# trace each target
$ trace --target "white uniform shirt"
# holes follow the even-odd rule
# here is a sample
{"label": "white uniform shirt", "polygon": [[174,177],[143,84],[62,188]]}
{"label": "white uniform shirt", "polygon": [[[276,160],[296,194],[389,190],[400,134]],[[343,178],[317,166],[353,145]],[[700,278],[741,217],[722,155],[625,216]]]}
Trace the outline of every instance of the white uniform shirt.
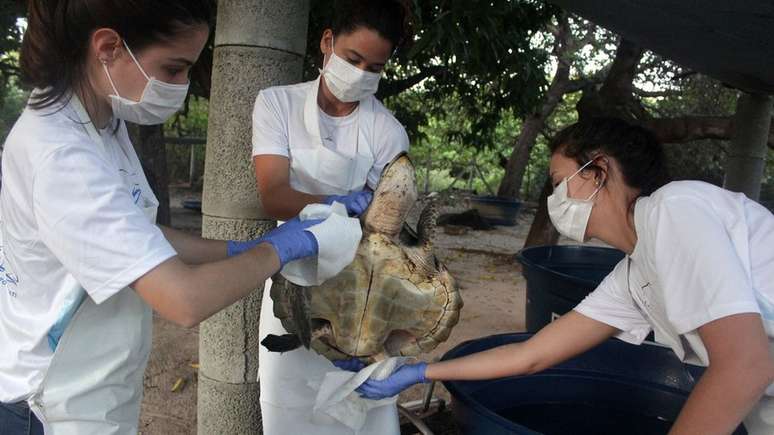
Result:
{"label": "white uniform shirt", "polygon": [[[261,91],[256,100],[253,113],[253,156],[262,155],[276,155],[292,158],[289,151],[289,131],[305,128],[303,119],[304,107],[308,94],[318,82],[311,81],[293,85],[272,87]],[[374,127],[373,136],[376,142],[367,144],[371,148],[375,161],[367,176],[367,185],[374,189],[378,183],[383,169],[398,153],[407,151],[409,147],[409,140],[404,128],[390,112],[375,97],[369,97],[374,99]],[[332,117],[319,110],[323,145],[347,157],[352,157],[356,154],[358,109],[344,117]],[[293,143],[294,148],[313,148],[320,145],[315,143],[301,144]]]}
{"label": "white uniform shirt", "polygon": [[150,223],[141,208],[159,204],[148,184],[123,123],[114,135],[114,126],[100,132],[106,147],[92,140],[69,104],[61,110],[49,109],[43,111],[25,110],[7,138],[2,164],[3,185],[0,197],[0,214],[2,234],[2,276],[0,286],[0,401],[7,403],[25,399],[38,388],[53,355],[47,337],[49,330],[62,316],[75,291],[81,286],[97,305],[106,300],[164,261],[177,254],[157,227]]}
{"label": "white uniform shirt", "polygon": [[[707,351],[698,333],[698,328],[717,319],[740,313],[760,313],[763,317],[771,348],[774,353],[774,215],[762,206],[746,197],[703,182],[683,181],[668,184],[648,197],[640,198],[636,203],[634,215],[638,240],[632,255],[622,260],[593,293],[574,309],[586,316],[621,329],[618,339],[637,344],[641,343],[653,328],[656,341],[672,348],[681,360],[704,366],[710,365]],[[774,394],[773,384],[767,394]]]}

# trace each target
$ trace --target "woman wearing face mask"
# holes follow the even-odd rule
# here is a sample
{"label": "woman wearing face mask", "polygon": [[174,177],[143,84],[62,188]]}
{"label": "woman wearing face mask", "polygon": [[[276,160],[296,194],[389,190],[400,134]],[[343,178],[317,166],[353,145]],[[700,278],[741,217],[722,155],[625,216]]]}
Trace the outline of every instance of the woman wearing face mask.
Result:
{"label": "woman wearing face mask", "polygon": [[[263,90],[257,97],[253,115],[253,156],[258,189],[264,209],[269,216],[282,220],[295,216],[308,204],[340,202],[345,205],[350,215],[359,215],[367,208],[382,170],[394,157],[408,149],[408,138],[403,127],[374,96],[384,67],[397,47],[405,38],[406,8],[398,1],[370,0],[335,1],[333,25],[322,34],[320,48],[324,57],[320,75],[315,81]],[[316,390],[308,384],[321,379],[326,372],[336,370],[325,358],[305,348],[280,354],[270,352],[261,346],[259,370],[262,416],[265,433],[344,434],[353,432],[343,425],[311,423]],[[383,407],[370,412],[366,426],[360,433],[399,433],[396,407]],[[279,320],[274,316],[272,299],[264,296],[261,314],[260,336],[287,334]],[[270,281],[264,290],[267,297]]]}
{"label": "woman wearing face mask", "polygon": [[650,133],[617,120],[599,119],[571,126],[560,133],[551,145],[550,171],[555,190],[548,203],[550,217],[561,234],[580,242],[596,237],[628,254],[593,292],[571,312],[547,326],[525,343],[507,345],[463,358],[428,365],[420,364],[403,366],[385,381],[369,381],[359,389],[364,396],[375,399],[391,396],[416,383],[432,380],[479,380],[538,372],[579,354],[612,337],[640,345],[652,329],[657,341],[672,348],[681,360],[707,367],[671,430],[671,434],[729,434],[743,421],[750,435],[774,434],[774,248],[774,216],[765,208],[744,196],[699,181],[666,182],[663,151]]}
{"label": "woman wearing face mask", "polygon": [[0,196],[0,399],[0,434],[80,434],[137,434],[143,375],[151,345],[151,308],[168,320],[191,327],[248,294],[289,260],[317,254],[317,241],[304,228],[314,222],[291,221],[263,238],[247,243],[211,241],[154,225],[158,202],[150,188],[128,136],[124,120],[140,124],[161,124],[181,107],[188,89],[188,74],[208,39],[213,6],[209,0],[29,0],[29,15],[20,56],[23,79],[34,89],[28,105],[6,140],[2,164],[3,186]]}

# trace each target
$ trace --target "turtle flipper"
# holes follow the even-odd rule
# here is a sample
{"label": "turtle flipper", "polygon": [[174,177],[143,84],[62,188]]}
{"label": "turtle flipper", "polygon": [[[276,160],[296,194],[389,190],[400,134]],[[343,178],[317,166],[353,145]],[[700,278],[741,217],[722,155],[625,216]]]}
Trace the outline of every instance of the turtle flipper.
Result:
{"label": "turtle flipper", "polygon": [[439,215],[438,204],[434,199],[431,199],[421,212],[417,226],[417,236],[419,240],[419,244],[428,252],[432,251],[432,247],[437,231],[437,223]]}
{"label": "turtle flipper", "polygon": [[295,328],[295,332],[300,344],[309,350],[312,337],[311,312],[309,300],[305,295],[307,289],[293,284],[287,281],[287,290],[290,303],[290,309]]}
{"label": "turtle flipper", "polygon": [[298,336],[294,334],[287,334],[280,336],[272,334],[268,334],[261,342],[262,345],[271,352],[280,352],[282,353],[291,351],[299,348],[302,344]]}

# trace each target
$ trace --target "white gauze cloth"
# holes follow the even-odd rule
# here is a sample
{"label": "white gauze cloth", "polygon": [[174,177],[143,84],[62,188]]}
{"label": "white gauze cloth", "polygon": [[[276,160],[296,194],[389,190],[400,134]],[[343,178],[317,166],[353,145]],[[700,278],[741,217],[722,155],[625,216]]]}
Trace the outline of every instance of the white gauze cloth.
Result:
{"label": "white gauze cloth", "polygon": [[331,205],[319,204],[311,204],[306,206],[299,215],[300,220],[319,219],[324,219],[324,221],[307,229],[314,235],[318,243],[319,252],[317,257],[309,257],[290,262],[281,270],[281,275],[289,281],[300,286],[316,286],[336,275],[353,261],[362,235],[359,219],[349,217],[343,204],[335,202]]}
{"label": "white gauze cloth", "polygon": [[309,386],[318,390],[313,411],[312,422],[323,425],[338,422],[350,428],[357,433],[365,424],[368,411],[381,406],[394,406],[398,396],[379,400],[362,399],[355,390],[369,378],[379,380],[385,379],[410,358],[404,357],[392,357],[370,365],[355,373],[342,370],[328,372],[321,382],[310,381]]}

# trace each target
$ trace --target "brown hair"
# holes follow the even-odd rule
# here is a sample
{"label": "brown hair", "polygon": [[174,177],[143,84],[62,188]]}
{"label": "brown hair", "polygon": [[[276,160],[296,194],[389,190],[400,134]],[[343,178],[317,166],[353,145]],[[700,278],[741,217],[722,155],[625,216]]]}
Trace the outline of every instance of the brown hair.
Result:
{"label": "brown hair", "polygon": [[[640,190],[640,196],[649,195],[670,181],[662,146],[652,133],[643,128],[615,118],[595,118],[573,124],[559,132],[550,143],[549,147],[552,155],[560,151],[565,157],[575,159],[579,166],[585,164],[601,153],[614,158],[619,165],[626,185]],[[591,163],[586,169],[601,172],[602,168]]]}
{"label": "brown hair", "polygon": [[394,49],[407,42],[412,32],[410,23],[411,15],[410,10],[403,0],[336,0],[334,7],[334,17],[331,25],[334,36],[351,33],[362,27],[372,30],[392,43]]}
{"label": "brown hair", "polygon": [[23,83],[39,90],[30,102],[30,106],[35,109],[47,108],[69,97],[73,89],[84,85],[86,59],[90,38],[93,32],[100,28],[109,28],[114,30],[134,49],[139,51],[151,44],[169,39],[193,25],[204,23],[210,25],[214,16],[214,3],[210,0],[28,0],[28,19],[20,53],[21,76]]}

